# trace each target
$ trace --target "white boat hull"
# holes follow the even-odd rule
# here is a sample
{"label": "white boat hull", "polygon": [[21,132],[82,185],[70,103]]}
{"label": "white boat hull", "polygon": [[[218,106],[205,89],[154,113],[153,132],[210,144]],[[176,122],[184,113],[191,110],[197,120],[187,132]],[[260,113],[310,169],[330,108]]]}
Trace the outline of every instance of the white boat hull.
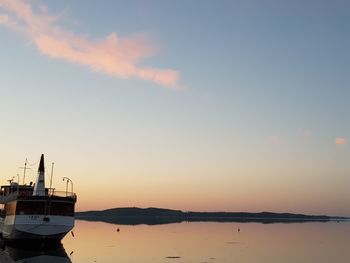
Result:
{"label": "white boat hull", "polygon": [[[67,233],[73,229],[74,225],[74,217],[68,216],[57,216],[49,215],[51,216],[37,215],[14,215],[10,216],[6,216],[3,222],[2,229],[2,235],[5,240],[29,239],[42,240],[50,239],[55,240],[61,240]],[[48,219],[50,220],[44,220],[44,218]]]}

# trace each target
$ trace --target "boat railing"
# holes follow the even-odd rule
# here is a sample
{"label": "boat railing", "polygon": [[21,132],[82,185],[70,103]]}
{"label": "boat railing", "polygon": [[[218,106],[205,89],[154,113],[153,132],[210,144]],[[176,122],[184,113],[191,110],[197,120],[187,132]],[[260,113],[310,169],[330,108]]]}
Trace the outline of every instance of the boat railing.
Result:
{"label": "boat railing", "polygon": [[35,191],[36,195],[33,195],[34,191],[15,191],[11,193],[6,195],[0,194],[0,203],[4,204],[17,199],[26,199],[31,198],[35,196],[47,196],[51,197],[68,198],[73,200],[76,201],[77,197],[75,193],[70,192],[66,191],[56,191],[56,190],[52,188],[53,189],[47,189],[43,191]]}
{"label": "boat railing", "polygon": [[[53,189],[47,189],[44,191],[38,191],[25,192],[21,192],[21,190],[18,194],[18,198],[24,199],[34,197],[32,196],[45,196],[53,197],[70,198],[76,200],[76,198],[77,198],[75,193],[64,191],[57,191]],[[34,192],[35,192],[35,195],[34,194]]]}
{"label": "boat railing", "polygon": [[72,192],[62,191],[57,191],[54,189],[49,189],[49,190],[46,194],[50,196],[63,197],[67,197],[76,198],[76,194]]}

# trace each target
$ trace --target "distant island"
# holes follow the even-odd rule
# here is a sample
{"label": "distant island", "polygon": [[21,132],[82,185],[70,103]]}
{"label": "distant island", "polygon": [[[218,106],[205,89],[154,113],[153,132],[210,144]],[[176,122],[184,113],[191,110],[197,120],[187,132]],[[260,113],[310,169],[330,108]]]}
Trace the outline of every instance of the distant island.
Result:
{"label": "distant island", "polygon": [[142,224],[151,225],[175,223],[186,222],[246,222],[269,223],[284,223],[307,222],[323,222],[347,220],[349,218],[343,217],[332,217],[324,215],[310,215],[286,213],[260,212],[261,213],[238,212],[184,212],[180,210],[175,210],[160,208],[148,208],[126,207],[124,208],[116,208],[99,211],[76,212],[75,215],[76,219],[90,221],[98,221],[115,224],[126,225],[137,225]]}

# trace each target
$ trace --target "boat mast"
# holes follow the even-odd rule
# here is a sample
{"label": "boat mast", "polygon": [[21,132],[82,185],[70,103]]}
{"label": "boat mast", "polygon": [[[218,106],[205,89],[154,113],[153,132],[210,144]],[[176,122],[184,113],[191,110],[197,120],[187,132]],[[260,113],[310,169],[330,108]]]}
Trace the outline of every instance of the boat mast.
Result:
{"label": "boat mast", "polygon": [[21,167],[19,168],[24,170],[23,179],[23,186],[25,182],[26,170],[29,169],[30,170],[32,168],[27,168],[28,162],[27,158],[26,157],[24,167]]}
{"label": "boat mast", "polygon": [[52,162],[51,170],[50,183],[50,187],[49,188],[51,192],[52,190],[52,179],[53,175],[54,163]]}

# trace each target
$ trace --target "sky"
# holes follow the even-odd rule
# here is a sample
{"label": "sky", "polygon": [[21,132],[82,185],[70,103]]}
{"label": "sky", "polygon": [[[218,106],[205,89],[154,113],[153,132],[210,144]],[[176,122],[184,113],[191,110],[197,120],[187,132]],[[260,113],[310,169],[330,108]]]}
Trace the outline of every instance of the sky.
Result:
{"label": "sky", "polygon": [[35,181],[38,162],[41,153],[45,154],[47,172],[54,161],[53,187],[65,191],[64,176],[70,178],[78,195],[77,211],[131,206],[168,208],[197,211],[269,211],[350,216],[350,16],[350,2],[345,1],[182,1],[141,0],[121,1],[44,1],[0,0],[0,171],[2,184],[12,177],[23,177],[21,167],[27,157],[31,170],[27,171],[26,182]]}

